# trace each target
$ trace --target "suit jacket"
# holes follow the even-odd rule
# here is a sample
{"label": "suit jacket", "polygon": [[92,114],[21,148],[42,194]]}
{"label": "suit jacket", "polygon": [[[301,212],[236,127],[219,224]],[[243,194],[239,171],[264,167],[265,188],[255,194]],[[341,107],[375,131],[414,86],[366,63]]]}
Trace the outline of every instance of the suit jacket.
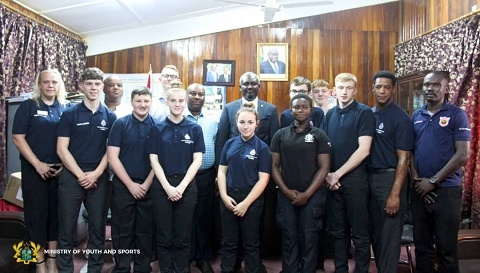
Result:
{"label": "suit jacket", "polygon": [[[228,103],[223,110],[219,122],[217,135],[215,148],[216,162],[219,162],[221,153],[226,142],[229,139],[239,135],[239,132],[236,123],[236,115],[242,104],[242,99],[240,99],[235,101]],[[273,105],[262,100],[258,100],[258,105],[257,109],[260,121],[255,135],[270,146],[270,143],[275,133],[279,128],[279,120],[276,106]]]}
{"label": "suit jacket", "polygon": [[215,72],[215,73],[210,70],[208,70],[207,73],[206,81],[209,82],[217,82],[218,78],[216,77],[218,77],[218,73]]}
{"label": "suit jacket", "polygon": [[218,79],[218,82],[231,82],[231,75],[229,74],[227,75],[227,79],[225,79],[225,74],[221,74]]}
{"label": "suit jacket", "polygon": [[[263,74],[276,74],[273,68],[269,62],[268,60],[263,62],[260,65],[260,73]],[[286,68],[285,62],[277,61],[278,71],[280,72],[277,74],[285,74]]]}

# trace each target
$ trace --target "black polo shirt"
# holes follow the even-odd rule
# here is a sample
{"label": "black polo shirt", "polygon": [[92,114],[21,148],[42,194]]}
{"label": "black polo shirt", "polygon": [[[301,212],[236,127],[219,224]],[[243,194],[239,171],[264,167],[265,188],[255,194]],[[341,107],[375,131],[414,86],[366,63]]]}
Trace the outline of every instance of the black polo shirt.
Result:
{"label": "black polo shirt", "polygon": [[304,192],[311,184],[318,169],[317,156],[320,154],[331,154],[331,149],[330,142],[325,132],[317,127],[310,126],[301,133],[295,133],[295,125],[291,124],[289,127],[283,128],[276,132],[272,140],[270,147],[271,153],[279,153],[281,157],[280,167],[283,178],[288,188]]}
{"label": "black polo shirt", "polygon": [[369,168],[377,169],[396,168],[398,161],[396,150],[402,150],[409,151],[413,149],[414,143],[414,137],[413,124],[407,113],[395,103],[392,103],[378,112],[374,106],[372,110],[375,120],[375,133],[369,157]]}
{"label": "black polo shirt", "polygon": [[[351,156],[359,147],[358,140],[359,136],[369,136],[373,137],[375,122],[371,109],[367,106],[354,100],[350,105],[343,109],[336,106],[328,111],[326,117],[326,131],[332,145],[331,170],[333,172],[337,170],[344,165]],[[364,161],[360,166],[366,166]]]}
{"label": "black polo shirt", "polygon": [[132,113],[115,121],[110,132],[108,140],[108,146],[114,146],[120,148],[119,158],[126,171],[131,179],[144,181],[151,171],[149,156],[146,152],[146,141],[151,128],[156,124],[154,118],[149,115],[142,121],[138,120]]}
{"label": "black polo shirt", "polygon": [[[309,118],[310,124],[318,128],[323,128],[324,118],[324,113],[322,109],[317,107],[313,107]],[[280,128],[284,128],[290,126],[294,121],[293,115],[291,113],[291,109],[287,109],[282,112],[280,119]]]}
{"label": "black polo shirt", "polygon": [[163,169],[166,176],[181,175],[185,174],[193,161],[193,154],[199,152],[205,153],[205,147],[202,129],[201,126],[185,118],[181,122],[177,123],[172,122],[169,118],[165,119],[151,128],[147,142],[147,153],[158,155],[159,162]]}
{"label": "black polo shirt", "polygon": [[[62,114],[65,109],[71,106],[70,103],[61,105],[57,100],[51,105],[47,105],[39,98],[38,105],[36,100],[30,99],[21,103],[15,115],[12,131],[12,134],[25,134],[26,141],[35,155],[40,161],[51,164],[61,162],[56,152],[57,136],[57,128]],[[20,153],[20,160],[24,163],[28,163],[28,162]]]}
{"label": "black polo shirt", "polygon": [[69,150],[79,167],[84,171],[91,171],[97,168],[106,152],[106,144],[109,132],[116,118],[115,113],[101,104],[95,113],[88,109],[83,102],[66,109],[62,114],[58,128],[57,135],[60,137],[69,137]]}

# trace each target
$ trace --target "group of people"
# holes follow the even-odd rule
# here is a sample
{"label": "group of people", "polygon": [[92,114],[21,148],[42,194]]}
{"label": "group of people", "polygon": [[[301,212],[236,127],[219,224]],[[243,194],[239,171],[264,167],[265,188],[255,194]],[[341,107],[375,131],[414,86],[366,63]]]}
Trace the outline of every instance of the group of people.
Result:
{"label": "group of people", "polygon": [[[335,273],[347,273],[350,247],[353,240],[356,273],[369,272],[372,246],[378,272],[386,273],[397,272],[401,235],[407,204],[412,208],[417,272],[433,272],[437,260],[439,272],[458,272],[456,241],[460,219],[461,191],[461,168],[469,153],[470,127],[465,112],[445,100],[448,90],[449,76],[444,72],[434,71],[425,76],[424,85],[426,104],[411,117],[394,102],[397,78],[389,71],[380,71],[374,75],[372,91],[377,103],[372,109],[356,100],[357,78],[351,73],[337,74],[334,88],[339,103],[330,110],[328,106],[328,82],[319,79],[312,83],[304,77],[295,77],[290,83],[290,107],[278,116],[276,107],[258,98],[261,84],[258,75],[250,71],[240,76],[239,85],[242,98],[226,104],[218,122],[202,113],[206,90],[200,83],[194,83],[183,89],[176,66],[168,65],[161,72],[162,90],[153,95],[147,87],[138,87],[131,92],[131,106],[121,102],[123,86],[120,78],[114,75],[104,78],[103,72],[97,68],[88,68],[83,72],[79,86],[85,97],[81,103],[71,105],[65,98],[66,92],[60,73],[55,69],[44,69],[36,76],[32,98],[20,105],[14,120],[13,139],[20,152],[25,216],[28,239],[41,245],[36,272],[74,272],[73,255],[58,251],[45,256],[43,249],[56,250],[74,249],[75,245],[76,223],[82,201],[88,213],[88,250],[102,250],[105,246],[105,227],[107,212],[111,210],[113,248],[138,252],[116,252],[114,272],[130,272],[132,261],[134,272],[151,272],[150,265],[155,252],[161,272],[189,272],[193,260],[202,273],[213,273],[210,265],[215,193],[218,186],[222,229],[221,272],[236,272],[243,258],[245,273],[265,272],[260,251],[266,234],[277,227],[281,232],[283,273],[314,272],[319,265],[318,254],[325,246],[324,234],[326,228],[333,238]],[[88,272],[101,272],[104,260],[102,251],[94,252],[88,256]],[[276,226],[270,226],[263,219],[271,211],[276,211]],[[99,101],[103,89],[105,101]]]}

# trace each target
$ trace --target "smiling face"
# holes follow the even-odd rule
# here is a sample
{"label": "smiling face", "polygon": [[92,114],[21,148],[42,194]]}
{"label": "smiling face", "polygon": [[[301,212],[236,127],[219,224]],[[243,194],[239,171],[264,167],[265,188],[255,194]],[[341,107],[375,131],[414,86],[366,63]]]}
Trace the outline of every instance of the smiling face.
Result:
{"label": "smiling face", "polygon": [[316,104],[320,107],[321,107],[328,104],[329,89],[325,86],[320,86],[322,87],[317,87],[313,88],[312,92],[312,96]]}
{"label": "smiling face", "polygon": [[98,100],[101,92],[102,92],[104,86],[102,81],[100,80],[94,79],[90,79],[82,82],[79,86],[86,99],[93,102],[94,101]]}
{"label": "smiling face", "polygon": [[251,112],[245,111],[242,112],[237,115],[237,127],[241,135],[244,140],[247,140],[253,137],[255,133],[256,128],[258,125],[258,121],[255,114]]}
{"label": "smiling face", "polygon": [[170,112],[173,116],[177,117],[181,116],[185,108],[186,104],[186,91],[182,89],[173,88],[168,91],[167,106],[169,107],[170,111]]}
{"label": "smiling face", "polygon": [[200,114],[205,101],[205,91],[202,85],[198,84],[193,84],[188,87],[187,91],[188,97],[188,108],[191,113],[195,115]]}
{"label": "smiling face", "polygon": [[104,82],[104,86],[105,100],[109,102],[116,102],[120,101],[124,93],[123,84],[121,80],[118,76],[109,76]]}
{"label": "smiling face", "polygon": [[45,72],[40,74],[39,81],[38,85],[40,90],[40,94],[41,98],[48,100],[54,100],[59,91],[60,84],[60,80],[58,77],[58,75],[52,72]]}
{"label": "smiling face", "polygon": [[140,120],[142,120],[146,118],[149,112],[152,100],[151,95],[147,94],[143,94],[139,95],[134,95],[131,101],[131,102],[133,109],[133,113],[136,118]]}

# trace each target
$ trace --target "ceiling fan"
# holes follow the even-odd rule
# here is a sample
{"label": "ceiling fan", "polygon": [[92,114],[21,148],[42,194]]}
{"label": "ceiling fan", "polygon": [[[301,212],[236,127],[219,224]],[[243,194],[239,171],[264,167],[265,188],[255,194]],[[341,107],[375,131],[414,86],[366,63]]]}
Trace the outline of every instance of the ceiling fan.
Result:
{"label": "ceiling fan", "polygon": [[282,4],[278,4],[275,0],[268,0],[263,4],[258,3],[244,2],[236,0],[221,0],[219,1],[238,4],[252,6],[259,6],[264,13],[264,22],[268,23],[273,21],[273,16],[274,18],[275,13],[285,8],[296,8],[323,5],[333,4],[333,1],[320,1],[298,2],[294,2]]}

